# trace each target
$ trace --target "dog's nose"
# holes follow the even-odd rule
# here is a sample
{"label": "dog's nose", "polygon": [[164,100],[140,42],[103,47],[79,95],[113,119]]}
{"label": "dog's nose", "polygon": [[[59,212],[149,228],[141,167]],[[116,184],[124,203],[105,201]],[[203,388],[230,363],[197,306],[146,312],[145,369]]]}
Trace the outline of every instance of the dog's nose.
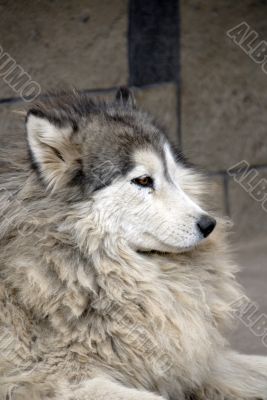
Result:
{"label": "dog's nose", "polygon": [[197,223],[197,225],[204,238],[206,238],[214,229],[216,225],[216,220],[213,218],[207,215],[202,215]]}

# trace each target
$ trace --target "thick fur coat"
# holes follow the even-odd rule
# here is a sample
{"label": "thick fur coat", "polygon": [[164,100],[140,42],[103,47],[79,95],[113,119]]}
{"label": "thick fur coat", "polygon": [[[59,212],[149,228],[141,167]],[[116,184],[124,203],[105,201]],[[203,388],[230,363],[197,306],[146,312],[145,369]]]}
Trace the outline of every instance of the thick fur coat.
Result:
{"label": "thick fur coat", "polygon": [[[52,96],[30,109],[26,122],[27,130],[28,156],[15,147],[12,157],[2,154],[6,172],[1,175],[0,268],[0,400],[12,400],[109,400],[267,399],[267,358],[241,355],[232,351],[223,335],[244,295],[234,276],[237,269],[231,260],[226,239],[227,222],[217,217],[217,226],[209,237],[190,246],[196,235],[184,227],[193,226],[192,211],[176,233],[175,227],[185,216],[186,212],[173,211],[169,219],[167,212],[176,208],[174,200],[158,214],[155,223],[149,207],[137,218],[141,205],[150,200],[152,189],[145,194],[139,189],[134,200],[126,195],[136,187],[125,183],[137,164],[162,162],[170,175],[170,162],[162,154],[169,142],[151,118],[136,109],[126,90],[119,92],[116,102],[108,104],[94,102],[83,94]],[[206,211],[207,187],[202,177],[172,149],[168,154],[173,154],[173,171],[187,196]],[[146,226],[146,237],[141,227],[133,240],[137,226]],[[172,251],[175,239],[182,251]],[[166,249],[158,243],[166,243]],[[152,224],[154,235],[149,230]],[[163,205],[169,200],[164,197]]]}

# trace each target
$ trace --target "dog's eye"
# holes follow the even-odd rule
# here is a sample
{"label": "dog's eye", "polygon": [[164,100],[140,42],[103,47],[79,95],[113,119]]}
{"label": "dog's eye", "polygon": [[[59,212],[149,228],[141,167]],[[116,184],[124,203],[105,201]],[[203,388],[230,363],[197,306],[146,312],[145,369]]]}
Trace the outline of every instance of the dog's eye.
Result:
{"label": "dog's eye", "polygon": [[149,176],[144,176],[140,177],[132,179],[132,183],[133,183],[140,186],[145,187],[153,188],[154,187],[154,183],[153,179]]}

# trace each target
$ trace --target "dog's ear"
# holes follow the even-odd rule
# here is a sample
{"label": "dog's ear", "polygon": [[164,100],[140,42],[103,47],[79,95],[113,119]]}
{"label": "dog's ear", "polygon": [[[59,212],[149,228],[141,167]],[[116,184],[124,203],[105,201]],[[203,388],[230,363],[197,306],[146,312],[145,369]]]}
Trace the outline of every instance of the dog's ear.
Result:
{"label": "dog's ear", "polygon": [[62,126],[55,120],[51,119],[37,109],[31,109],[28,113],[26,119],[27,139],[33,166],[39,173],[43,181],[49,188],[53,190],[63,186],[71,182],[77,175],[81,174],[82,163],[80,157],[79,145],[72,140],[73,132],[73,128],[72,124],[65,124]]}
{"label": "dog's ear", "polygon": [[135,108],[136,106],[136,102],[133,93],[129,88],[125,87],[120,87],[117,92],[115,97],[116,101],[119,105],[122,105],[131,108]]}

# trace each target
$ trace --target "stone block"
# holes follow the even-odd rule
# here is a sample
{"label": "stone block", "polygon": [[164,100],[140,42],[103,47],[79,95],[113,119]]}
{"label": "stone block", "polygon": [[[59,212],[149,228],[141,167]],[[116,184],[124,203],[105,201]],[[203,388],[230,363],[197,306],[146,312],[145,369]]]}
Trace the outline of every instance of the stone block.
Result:
{"label": "stone block", "polygon": [[[56,0],[45,2],[31,2],[25,7],[25,2],[5,2],[0,5],[1,21],[0,32],[2,49],[6,52],[30,75],[31,79],[39,83],[43,92],[53,89],[61,89],[65,87],[75,87],[79,89],[96,88],[103,88],[126,84],[128,80],[127,35],[128,16],[127,12],[128,2],[124,0],[103,1],[91,0],[63,1]],[[0,88],[1,98],[18,96],[20,91],[15,91],[8,86],[3,79],[0,79]]]}
{"label": "stone block", "polygon": [[[228,189],[229,201],[230,215],[234,223],[234,239],[238,241],[246,241],[248,245],[251,240],[261,239],[267,236],[267,186],[261,188],[261,184],[267,183],[267,168],[261,168],[256,170],[254,179],[254,174],[250,176],[253,178],[250,183],[248,179],[238,182],[231,177],[229,177]],[[266,201],[263,202],[259,199],[265,194]],[[262,195],[257,189],[262,190]],[[253,191],[250,189],[256,187]]]}
{"label": "stone block", "polygon": [[154,85],[148,87],[140,88],[134,88],[134,93],[137,102],[137,106],[150,113],[154,116],[161,126],[162,125],[165,129],[167,134],[174,144],[178,145],[179,143],[178,131],[177,104],[177,92],[176,85],[172,83],[168,83],[164,84]]}
{"label": "stone block", "polygon": [[267,110],[267,76],[262,70],[260,65],[252,61],[250,57],[227,36],[227,31],[245,20],[258,33],[261,40],[267,40],[266,12],[267,8],[265,2],[246,0],[239,2],[220,0],[215,2],[211,0],[205,2],[181,0],[182,25],[181,32],[181,78],[182,82],[181,91],[181,123],[182,141],[185,152],[190,152],[195,163],[214,171],[220,171],[228,168],[244,158],[251,164],[266,165],[267,143],[266,138]]}

